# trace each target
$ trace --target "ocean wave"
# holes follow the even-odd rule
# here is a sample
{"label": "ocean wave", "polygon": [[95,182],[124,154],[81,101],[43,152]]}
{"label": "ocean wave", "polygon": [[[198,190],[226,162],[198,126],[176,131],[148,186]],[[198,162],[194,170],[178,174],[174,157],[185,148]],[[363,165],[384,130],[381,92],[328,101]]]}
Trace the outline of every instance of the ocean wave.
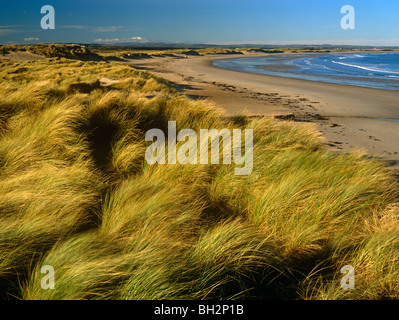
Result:
{"label": "ocean wave", "polygon": [[[296,56],[292,60],[288,55],[285,60],[280,57],[254,58],[250,58],[233,59],[237,63],[232,64],[232,60],[220,60],[215,64],[225,69],[236,70],[253,73],[258,73],[292,78],[359,86],[364,87],[394,90],[399,90],[399,52],[387,53],[346,54],[344,53],[338,54],[327,54],[315,56],[302,55]],[[270,70],[255,67],[260,64],[295,66],[297,68],[285,68],[282,70]]]}
{"label": "ocean wave", "polygon": [[384,73],[399,74],[399,72],[394,71],[392,70],[388,70],[374,67],[370,67],[366,66],[353,64],[340,62],[332,60],[330,61],[333,62],[333,63],[351,67],[360,69],[368,71]]}

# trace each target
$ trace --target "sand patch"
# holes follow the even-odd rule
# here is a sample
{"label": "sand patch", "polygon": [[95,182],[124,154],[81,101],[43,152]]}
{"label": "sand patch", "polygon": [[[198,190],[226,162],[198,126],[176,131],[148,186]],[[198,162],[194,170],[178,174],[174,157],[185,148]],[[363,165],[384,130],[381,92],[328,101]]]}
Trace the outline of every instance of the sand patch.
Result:
{"label": "sand patch", "polygon": [[0,59],[5,59],[13,61],[23,61],[36,60],[40,60],[47,59],[43,56],[39,55],[28,52],[22,51],[18,51],[14,52],[10,52],[6,54],[2,55],[0,53]]}
{"label": "sand patch", "polygon": [[104,87],[109,86],[116,83],[120,82],[122,80],[116,79],[114,79],[105,77],[101,77],[100,79],[99,77],[100,85]]}

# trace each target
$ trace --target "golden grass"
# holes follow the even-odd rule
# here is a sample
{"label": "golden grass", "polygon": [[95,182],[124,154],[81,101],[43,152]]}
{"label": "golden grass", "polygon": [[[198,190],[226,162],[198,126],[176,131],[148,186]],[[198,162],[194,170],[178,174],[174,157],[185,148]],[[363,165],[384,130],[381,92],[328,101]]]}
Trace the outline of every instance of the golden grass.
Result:
{"label": "golden grass", "polygon": [[[268,118],[251,120],[242,115],[226,120],[211,103],[190,100],[169,88],[166,82],[118,63],[90,62],[51,58],[45,60],[20,62],[0,61],[0,286],[3,298],[32,299],[287,299],[376,299],[398,297],[399,287],[397,283],[399,254],[397,188],[393,177],[383,163],[358,153],[336,155],[323,149],[321,140],[313,127],[276,122]],[[144,158],[146,147],[145,134],[149,129],[158,128],[166,132],[168,121],[176,121],[178,130],[189,127],[198,133],[200,129],[254,129],[254,155],[253,172],[247,176],[234,176],[234,165],[148,165]],[[351,264],[356,270],[356,290],[346,292],[340,288],[340,268]],[[40,284],[42,265],[52,265],[55,271],[55,290],[43,290]],[[119,80],[105,86],[101,84],[101,78]]]}

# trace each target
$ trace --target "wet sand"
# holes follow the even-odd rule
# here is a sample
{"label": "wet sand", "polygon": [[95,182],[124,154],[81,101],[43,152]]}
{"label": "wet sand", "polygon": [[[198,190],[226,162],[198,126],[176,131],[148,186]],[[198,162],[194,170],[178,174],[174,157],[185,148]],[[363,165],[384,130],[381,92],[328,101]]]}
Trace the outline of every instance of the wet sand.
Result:
{"label": "wet sand", "polygon": [[[372,156],[380,157],[395,169],[399,169],[399,121],[392,120],[399,120],[399,91],[375,89],[294,79],[258,74],[253,74],[222,69],[212,66],[212,61],[218,59],[243,58],[243,55],[214,55],[216,56],[184,57],[170,57],[147,59],[124,60],[126,63],[138,69],[146,70],[170,81],[183,93],[195,99],[209,99],[224,110],[227,116],[236,114],[241,111],[246,110],[249,115],[272,116],[283,115],[290,119],[306,120],[316,123],[318,130],[323,133],[326,141],[326,147],[339,152],[344,151],[363,150]],[[265,54],[250,54],[249,57],[266,56]]]}

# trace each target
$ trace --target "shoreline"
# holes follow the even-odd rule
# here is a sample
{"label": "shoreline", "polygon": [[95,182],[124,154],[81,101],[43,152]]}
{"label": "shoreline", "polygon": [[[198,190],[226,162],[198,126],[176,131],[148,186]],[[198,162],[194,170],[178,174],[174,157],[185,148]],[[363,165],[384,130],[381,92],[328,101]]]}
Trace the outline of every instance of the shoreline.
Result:
{"label": "shoreline", "polygon": [[263,58],[267,58],[268,59],[266,64],[253,65],[251,64],[247,65],[239,64],[234,66],[229,64],[231,60],[236,60],[245,61],[245,59],[253,59],[250,57],[246,57],[234,59],[218,59],[211,62],[212,66],[223,69],[248,73],[274,76],[292,79],[305,80],[315,82],[321,82],[325,83],[346,85],[358,87],[372,88],[393,91],[399,91],[398,80],[390,78],[369,78],[365,76],[358,77],[351,74],[347,76],[342,76],[336,73],[327,74],[323,75],[316,72],[315,74],[307,72],[299,74],[291,73],[292,70],[299,70],[304,71],[303,66],[290,63],[299,59],[315,58],[319,58],[323,56],[350,55],[373,54],[369,52],[351,52],[349,53],[330,53],[298,54],[278,54],[261,57],[254,57],[254,59]]}
{"label": "shoreline", "polygon": [[315,123],[317,130],[321,132],[326,141],[326,147],[337,152],[346,152],[358,150],[364,150],[368,155],[378,157],[388,162],[389,166],[397,170],[399,169],[399,121],[380,120],[385,119],[399,120],[399,92],[395,91],[329,83],[228,70],[213,66],[212,61],[238,58],[270,56],[272,54],[263,54],[233,55],[212,55],[186,58],[174,57],[164,57],[148,59],[137,59],[133,60],[125,59],[127,64],[135,68],[148,71],[173,83],[179,91],[194,99],[204,99],[212,101],[216,106],[224,110],[226,116],[231,116],[245,110],[249,116],[294,116]]}

